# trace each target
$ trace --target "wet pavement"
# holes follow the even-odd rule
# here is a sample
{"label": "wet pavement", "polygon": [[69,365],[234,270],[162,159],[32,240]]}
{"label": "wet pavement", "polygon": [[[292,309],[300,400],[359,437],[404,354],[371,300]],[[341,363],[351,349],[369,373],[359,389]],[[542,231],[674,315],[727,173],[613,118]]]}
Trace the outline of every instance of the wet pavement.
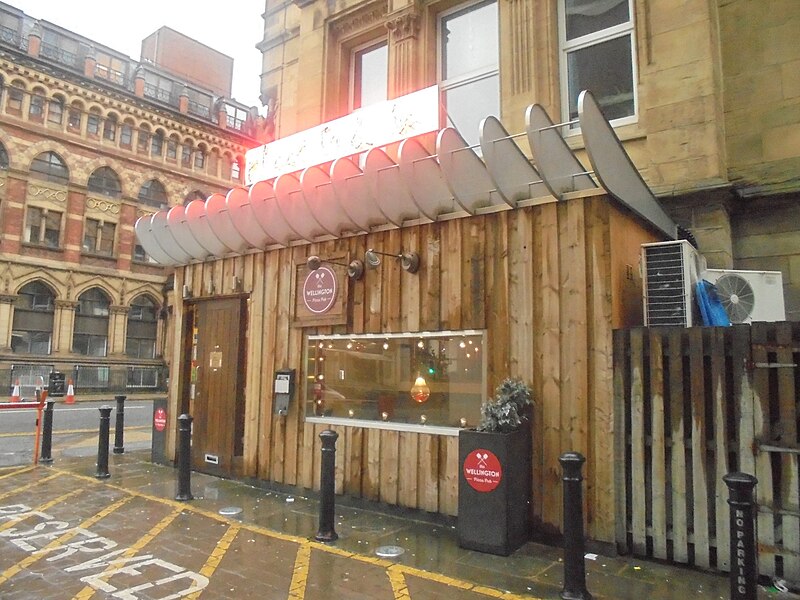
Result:
{"label": "wet pavement", "polygon": [[[0,599],[11,600],[118,598],[125,600],[179,598],[229,599],[466,600],[486,598],[560,598],[563,569],[560,548],[528,543],[508,558],[459,549],[454,527],[364,509],[337,505],[335,527],[340,539],[329,545],[312,540],[319,524],[317,500],[299,495],[290,495],[196,473],[192,474],[193,501],[176,502],[176,470],[149,463],[149,452],[136,451],[110,457],[110,479],[97,480],[94,457],[60,455],[52,466],[15,465],[0,468]],[[586,559],[588,591],[597,599],[650,599],[729,598],[727,577],[630,558],[597,556]],[[762,586],[758,598],[800,598],[792,594],[772,592]],[[399,552],[397,557],[378,556]]]}

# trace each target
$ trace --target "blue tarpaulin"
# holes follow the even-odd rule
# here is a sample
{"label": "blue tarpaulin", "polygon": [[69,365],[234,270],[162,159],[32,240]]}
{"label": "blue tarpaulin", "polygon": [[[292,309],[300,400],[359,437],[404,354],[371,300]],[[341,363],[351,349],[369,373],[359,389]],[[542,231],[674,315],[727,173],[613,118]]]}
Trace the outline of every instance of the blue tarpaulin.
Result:
{"label": "blue tarpaulin", "polygon": [[731,322],[729,317],[722,304],[717,294],[715,285],[705,280],[699,280],[696,285],[696,299],[699,306],[702,318],[703,324],[707,326],[730,326]]}

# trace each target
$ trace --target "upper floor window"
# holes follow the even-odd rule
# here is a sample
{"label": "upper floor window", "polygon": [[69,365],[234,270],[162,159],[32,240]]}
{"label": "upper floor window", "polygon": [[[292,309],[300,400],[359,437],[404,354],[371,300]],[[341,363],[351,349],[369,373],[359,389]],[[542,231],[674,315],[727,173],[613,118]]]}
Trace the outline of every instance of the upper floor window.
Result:
{"label": "upper floor window", "polygon": [[0,170],[8,170],[9,166],[10,166],[8,154],[6,148],[0,143]]}
{"label": "upper floor window", "polygon": [[231,179],[234,181],[240,181],[241,169],[238,159],[233,159],[231,163]]}
{"label": "upper floor window", "polygon": [[87,123],[87,135],[95,137],[99,137],[100,133],[101,123],[102,120],[100,115],[94,112],[90,112],[88,116]]}
{"label": "upper floor window", "polygon": [[121,187],[119,179],[114,170],[108,167],[101,167],[93,172],[88,181],[87,186],[88,191],[91,192],[118,199],[121,195]]}
{"label": "upper floor window", "polygon": [[83,251],[89,253],[109,256],[113,255],[115,228],[115,224],[101,221],[95,219],[87,218],[85,225],[84,232]]}
{"label": "upper floor window", "polygon": [[48,122],[58,125],[61,125],[63,121],[64,105],[64,101],[60,98],[57,97],[50,100],[48,110]]}
{"label": "upper floor window", "polygon": [[12,331],[12,352],[45,355],[50,354],[54,315],[54,293],[49,287],[39,281],[29,283],[21,288],[14,304],[14,313]]}
{"label": "upper floor window", "polygon": [[81,128],[82,118],[82,112],[79,106],[71,106],[68,113],[68,122],[67,124],[70,131],[79,132]]}
{"label": "upper floor window", "polygon": [[141,129],[138,134],[137,147],[137,151],[140,153],[146,154],[148,151],[150,143],[150,132],[144,129]]}
{"label": "upper floor window", "polygon": [[167,140],[166,157],[168,160],[175,161],[177,160],[177,150],[178,144],[175,139],[171,138]]}
{"label": "upper floor window", "polygon": [[356,49],[353,53],[352,68],[351,110],[357,109],[378,102],[386,100],[388,96],[388,45],[385,40]]}
{"label": "upper floor window", "polygon": [[43,96],[38,93],[31,94],[29,109],[29,118],[33,121],[43,122],[46,101],[44,96]]}
{"label": "upper floor window", "polygon": [[27,214],[25,234],[25,241],[31,244],[43,246],[50,248],[58,248],[59,246],[62,213],[55,211],[39,207],[29,206],[27,210]]}
{"label": "upper floor window", "polygon": [[151,142],[151,156],[162,156],[164,138],[160,132],[156,132],[152,137]]}
{"label": "upper floor window", "polygon": [[498,8],[496,0],[465,6],[443,14],[439,21],[440,60],[439,64],[441,99],[446,124],[455,127],[469,144],[477,144],[479,140],[479,122],[488,115],[499,115],[499,55]]}
{"label": "upper floor window", "polygon": [[186,168],[190,168],[192,165],[192,150],[191,146],[184,144],[182,147],[181,165]]}
{"label": "upper floor window", "polygon": [[141,188],[138,195],[138,200],[143,203],[157,208],[161,208],[167,205],[167,195],[164,186],[156,180],[148,180]]}
{"label": "upper floor window", "polygon": [[194,167],[197,169],[204,169],[205,165],[205,152],[201,149],[197,149],[195,152],[194,163]]}
{"label": "upper floor window", "polygon": [[126,79],[127,64],[120,59],[98,51],[97,50],[96,55],[95,77],[107,80],[118,85],[125,85]]}
{"label": "upper floor window", "polygon": [[120,146],[124,148],[130,149],[132,146],[133,131],[133,127],[128,123],[124,123],[121,127],[120,134]]}
{"label": "upper floor window", "polygon": [[106,120],[104,124],[103,137],[107,140],[111,141],[115,141],[116,137],[117,124],[117,120],[114,115],[110,115]]}
{"label": "upper floor window", "polygon": [[577,100],[581,91],[588,90],[592,92],[604,111],[605,117],[610,121],[636,116],[636,106],[634,66],[635,65],[631,0],[560,0],[560,29],[562,88],[569,120],[578,119]]}
{"label": "upper floor window", "polygon": [[69,172],[65,163],[55,152],[49,151],[40,154],[32,160],[30,171],[35,178],[65,185],[69,182]]}
{"label": "upper floor window", "polygon": [[238,107],[226,103],[225,107],[227,118],[227,127],[241,131],[247,118],[247,111]]}
{"label": "upper floor window", "polygon": [[12,114],[21,115],[24,96],[24,91],[20,88],[12,85],[8,90],[6,109],[8,113]]}
{"label": "upper floor window", "polygon": [[138,296],[131,304],[128,316],[126,343],[126,354],[134,358],[151,359],[155,357],[155,350],[157,334],[157,304],[147,296]]}

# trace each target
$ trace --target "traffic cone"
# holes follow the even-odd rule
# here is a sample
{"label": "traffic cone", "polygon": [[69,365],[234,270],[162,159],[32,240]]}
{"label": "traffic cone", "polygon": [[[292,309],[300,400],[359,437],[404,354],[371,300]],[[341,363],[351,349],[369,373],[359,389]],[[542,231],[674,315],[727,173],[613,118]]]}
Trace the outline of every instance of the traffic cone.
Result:
{"label": "traffic cone", "polygon": [[20,383],[17,379],[13,388],[10,400],[11,403],[15,403],[20,401]]}
{"label": "traffic cone", "polygon": [[67,392],[65,398],[65,404],[74,404],[75,400],[73,384],[72,379],[68,380],[68,385]]}

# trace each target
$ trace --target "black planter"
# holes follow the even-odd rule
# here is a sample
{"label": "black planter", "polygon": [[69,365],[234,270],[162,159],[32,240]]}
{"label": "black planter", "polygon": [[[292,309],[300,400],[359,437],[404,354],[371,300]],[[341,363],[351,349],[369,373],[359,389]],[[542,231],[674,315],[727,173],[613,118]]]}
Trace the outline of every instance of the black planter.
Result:
{"label": "black planter", "polygon": [[530,539],[531,451],[530,423],[526,423],[521,429],[510,433],[491,433],[472,430],[461,430],[459,434],[459,467],[458,538],[460,547],[488,553],[507,556]]}

